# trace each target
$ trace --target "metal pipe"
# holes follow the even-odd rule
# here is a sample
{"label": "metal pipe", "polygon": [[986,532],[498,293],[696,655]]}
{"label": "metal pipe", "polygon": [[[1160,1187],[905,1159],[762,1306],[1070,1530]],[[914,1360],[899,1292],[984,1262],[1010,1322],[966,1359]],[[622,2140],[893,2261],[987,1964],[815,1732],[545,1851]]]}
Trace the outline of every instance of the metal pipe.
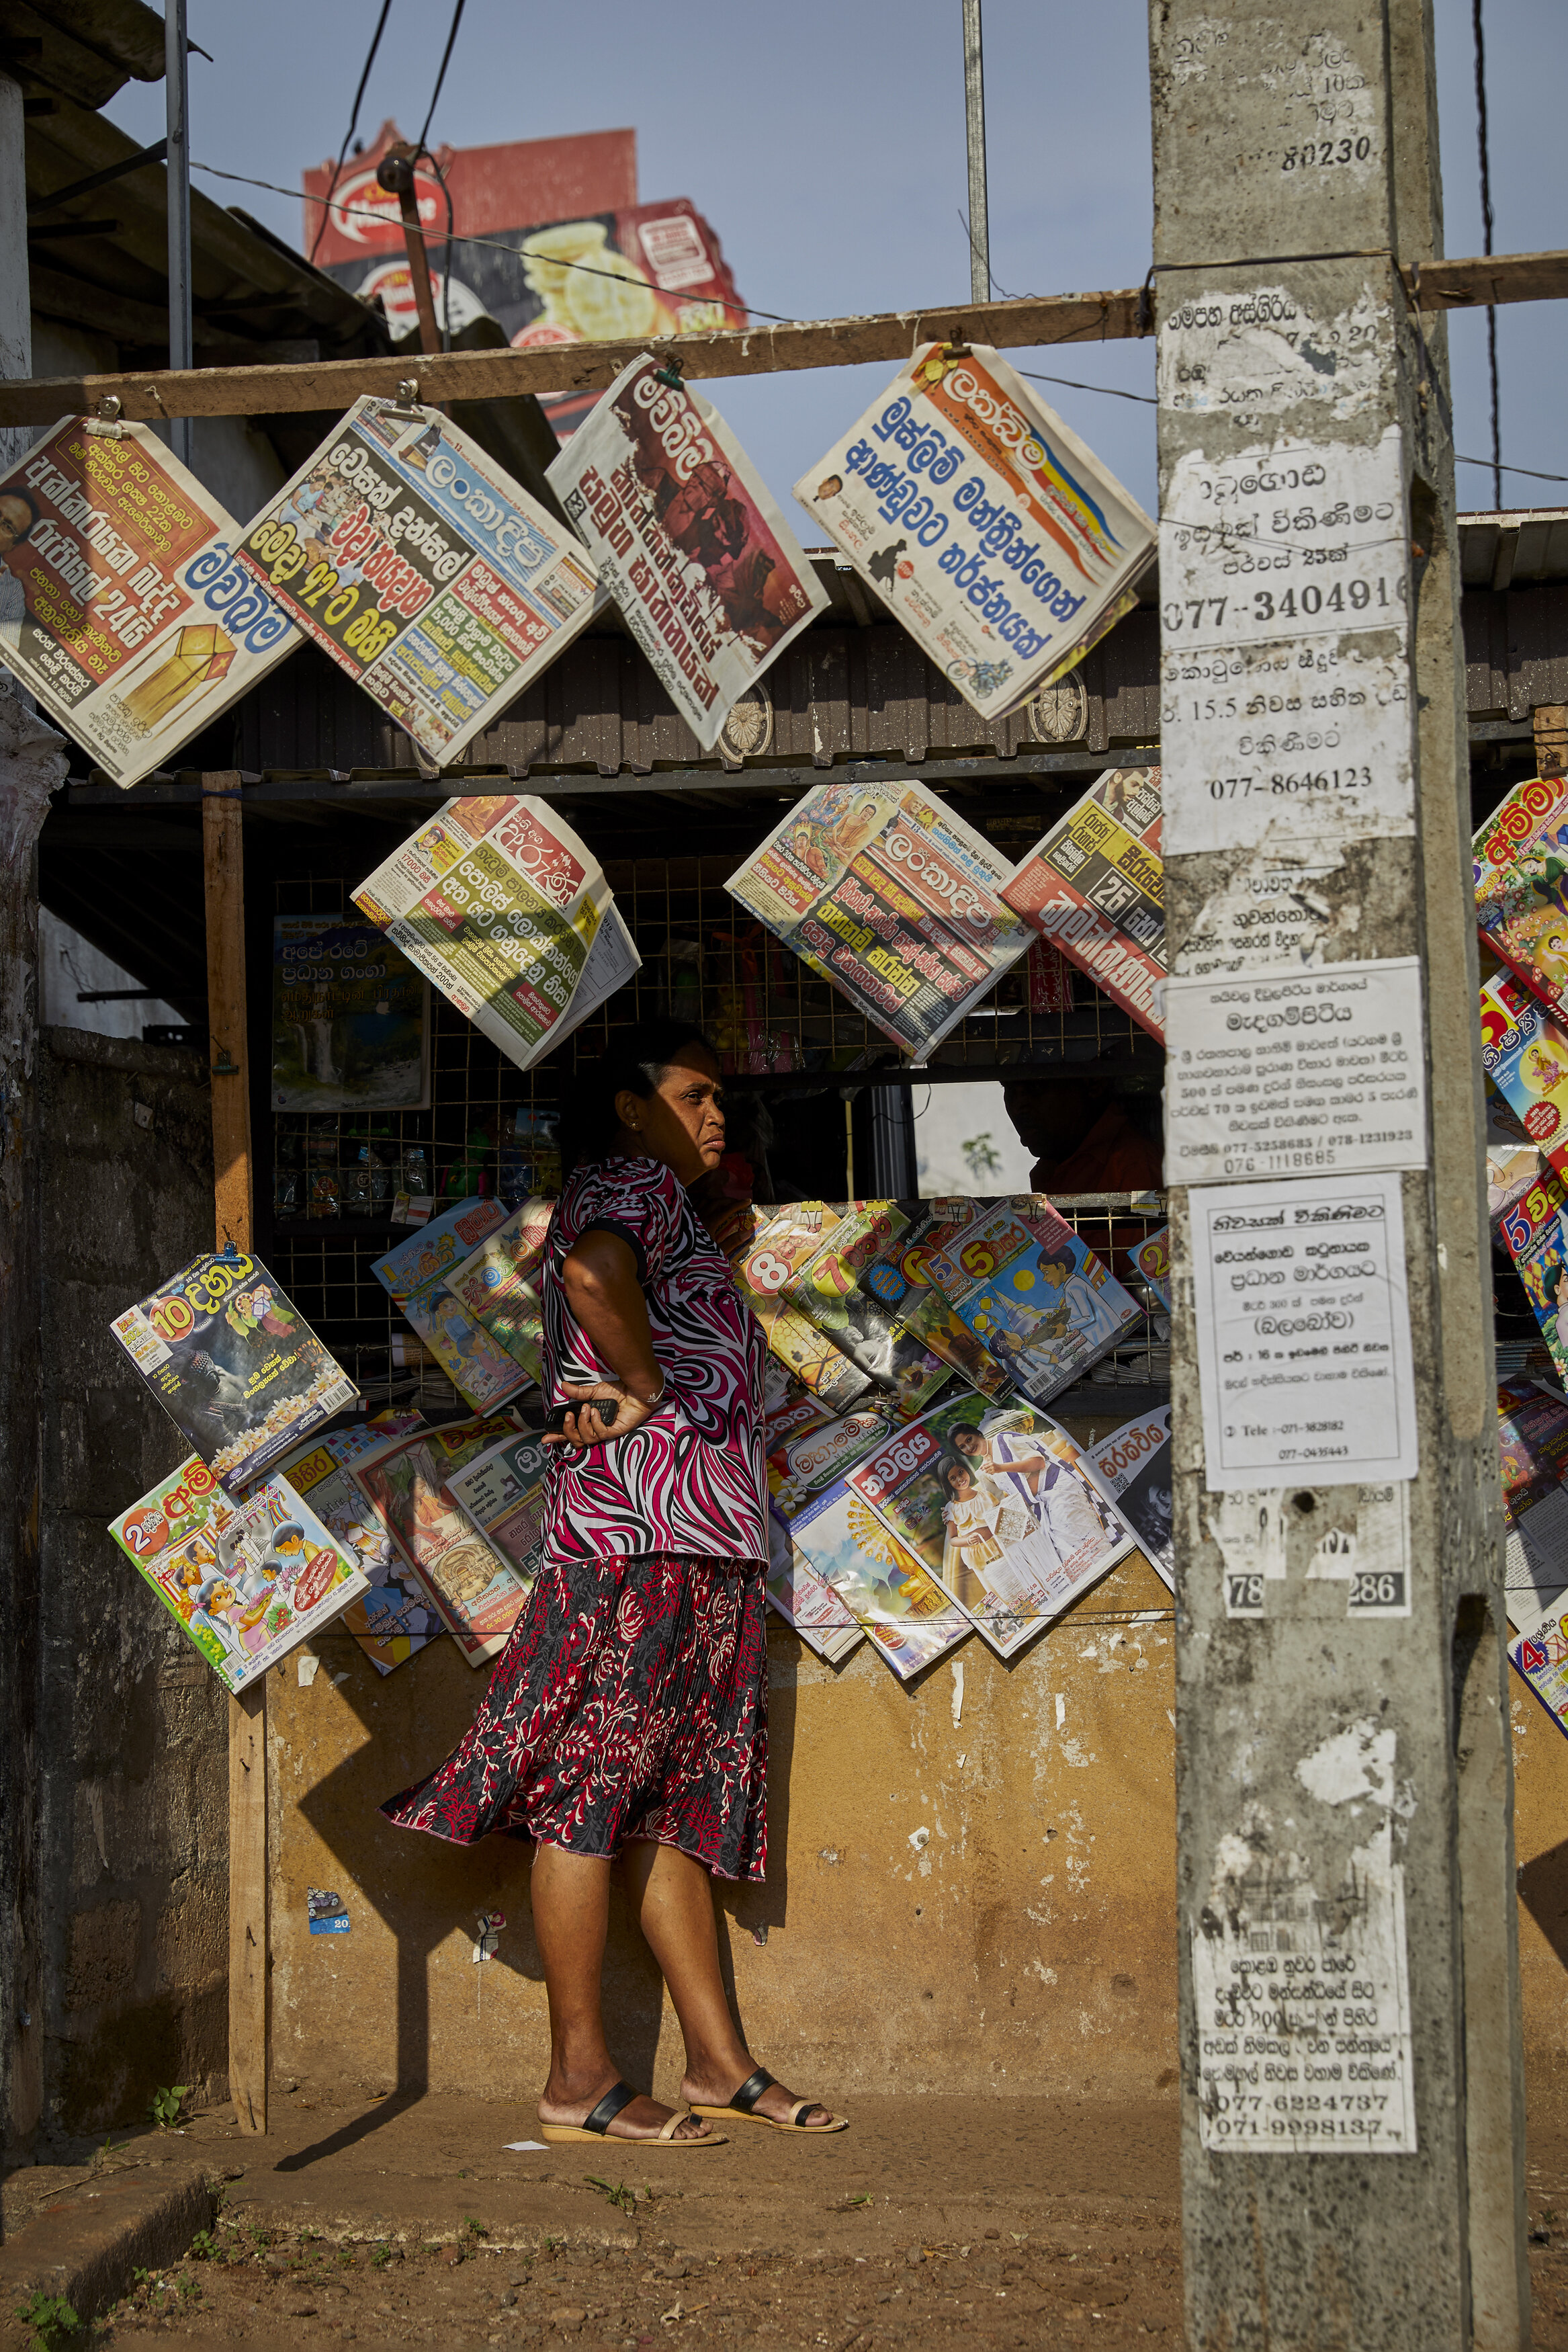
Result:
{"label": "metal pipe", "polygon": [[[186,0],[165,0],[166,156],[169,354],[170,369],[189,370],[193,366],[190,207],[190,159]],[[187,467],[192,463],[193,419],[175,416],[171,423],[172,454]]]}
{"label": "metal pipe", "polygon": [[986,140],[983,82],[981,0],[962,0],[967,162],[971,299],[987,302],[990,296]]}

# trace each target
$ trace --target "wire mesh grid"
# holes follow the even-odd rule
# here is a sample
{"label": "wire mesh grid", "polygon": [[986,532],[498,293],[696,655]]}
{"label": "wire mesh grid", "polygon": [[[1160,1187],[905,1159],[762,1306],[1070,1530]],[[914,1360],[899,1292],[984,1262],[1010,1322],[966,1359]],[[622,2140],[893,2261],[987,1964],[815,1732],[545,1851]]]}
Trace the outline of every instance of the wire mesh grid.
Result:
{"label": "wire mesh grid", "polygon": [[[841,1155],[809,1189],[817,1196],[843,1190],[843,1078],[899,1055],[856,1008],[743,914],[722,887],[735,860],[727,856],[611,863],[605,870],[643,961],[637,979],[534,1070],[519,1070],[439,992],[430,992],[428,1103],[423,1108],[334,1113],[275,1111],[271,1120],[271,1268],[372,1405],[415,1403],[432,1412],[466,1410],[393,1306],[371,1266],[413,1229],[393,1220],[401,1194],[440,1209],[475,1192],[495,1197],[508,1209],[560,1182],[553,1127],[577,1064],[601,1054],[612,1029],[654,1013],[674,1013],[706,1029],[742,1096],[774,1104],[774,1119],[799,1129],[815,1110]],[[1061,1073],[1088,1059],[1149,1067],[1152,1039],[1082,979],[1051,1012],[1030,1001],[1029,975],[1019,965],[933,1058],[935,1064],[1027,1079],[1031,1069]],[[1145,1307],[1142,1319],[1095,1370],[1096,1385],[1157,1385],[1168,1378],[1168,1323],[1132,1266],[1130,1253],[1165,1217],[1154,1196],[1097,1195],[1055,1204]],[[344,878],[304,876],[277,882],[277,915],[353,916]]]}

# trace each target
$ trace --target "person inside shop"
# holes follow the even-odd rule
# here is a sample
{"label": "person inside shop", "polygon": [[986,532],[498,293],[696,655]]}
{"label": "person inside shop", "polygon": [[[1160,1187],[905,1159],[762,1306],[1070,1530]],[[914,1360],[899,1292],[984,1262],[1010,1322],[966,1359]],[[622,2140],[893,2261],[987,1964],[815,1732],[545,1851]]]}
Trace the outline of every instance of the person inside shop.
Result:
{"label": "person inside shop", "polygon": [[[768,1546],[762,1419],[763,1339],[698,1212],[726,1145],[718,1061],[698,1031],[665,1019],[621,1032],[601,1062],[580,1074],[560,1137],[568,1172],[540,1271],[546,1382],[554,1452],[538,1577],[467,1734],[437,1770],[382,1806],[392,1822],[466,1844],[496,1831],[533,1843],[532,1911],[549,1999],[552,2063],[537,2113],[547,2141],[616,2138],[690,2150],[723,2144],[715,2117],[813,2135],[841,2130],[844,2119],[786,2089],[755,2061],[735,2028],[721,1975],[711,1881],[760,1882],[766,1867],[768,1738],[764,1580]],[[619,1857],[635,1916],[666,1981],[685,2039],[684,2108],[672,2110],[620,2078],[601,2011],[611,1872]]]}

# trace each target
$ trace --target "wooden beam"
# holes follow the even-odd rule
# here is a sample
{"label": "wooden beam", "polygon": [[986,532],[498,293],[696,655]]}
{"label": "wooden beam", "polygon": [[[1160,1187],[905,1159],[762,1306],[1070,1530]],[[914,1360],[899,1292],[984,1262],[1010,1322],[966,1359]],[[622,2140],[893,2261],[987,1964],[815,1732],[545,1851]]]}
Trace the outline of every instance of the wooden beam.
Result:
{"label": "wooden beam", "polygon": [[[416,379],[421,399],[432,404],[602,388],[643,350],[675,356],[693,380],[779,373],[902,359],[923,340],[964,340],[1010,349],[1137,338],[1142,333],[1140,289],[936,306],[925,310],[612,342],[206,369],[69,376],[0,383],[0,426],[50,423],[63,415],[93,414],[104,397],[119,398],[123,416],[146,422],[173,416],[269,415],[342,410],[362,394],[394,398],[402,381]],[[1449,260],[1400,271],[1408,294],[1427,310],[1568,297],[1568,252]],[[1264,266],[1220,258],[1212,268]]]}
{"label": "wooden beam", "polygon": [[[201,779],[214,1178],[214,1217],[217,1245],[251,1249],[254,1223],[246,1007],[241,783],[238,771],[205,772]],[[229,1704],[229,2074],[235,2116],[241,2130],[265,2133],[267,2116],[267,1687],[265,1676]]]}

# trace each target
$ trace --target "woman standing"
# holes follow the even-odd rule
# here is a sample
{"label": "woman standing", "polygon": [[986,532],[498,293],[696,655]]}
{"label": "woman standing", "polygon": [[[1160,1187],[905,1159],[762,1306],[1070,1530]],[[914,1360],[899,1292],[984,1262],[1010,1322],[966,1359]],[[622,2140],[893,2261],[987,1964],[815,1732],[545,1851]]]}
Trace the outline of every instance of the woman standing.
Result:
{"label": "woman standing", "polygon": [[[568,1142],[573,1166],[551,1224],[542,1275],[546,1381],[560,1422],[539,1575],[468,1734],[436,1772],[382,1808],[393,1822],[467,1843],[496,1830],[533,1842],[532,1911],[549,2000],[552,2064],[538,2114],[547,2140],[610,2137],[690,2148],[723,2143],[703,2116],[726,2116],[807,2133],[839,2130],[843,2120],[787,2091],[753,2061],[735,2030],[720,1973],[710,1877],[761,1880],[766,1864],[767,1677],[763,1575],[768,1552],[761,1387],[764,1340],[686,1194],[719,1161],[724,1143],[718,1063],[697,1032],[664,1021],[624,1032],[598,1066],[580,1076]],[[611,1864],[622,1853],[633,1908],[668,1987],[685,2041],[685,2113],[671,2111],[617,2078],[600,2011]]]}

